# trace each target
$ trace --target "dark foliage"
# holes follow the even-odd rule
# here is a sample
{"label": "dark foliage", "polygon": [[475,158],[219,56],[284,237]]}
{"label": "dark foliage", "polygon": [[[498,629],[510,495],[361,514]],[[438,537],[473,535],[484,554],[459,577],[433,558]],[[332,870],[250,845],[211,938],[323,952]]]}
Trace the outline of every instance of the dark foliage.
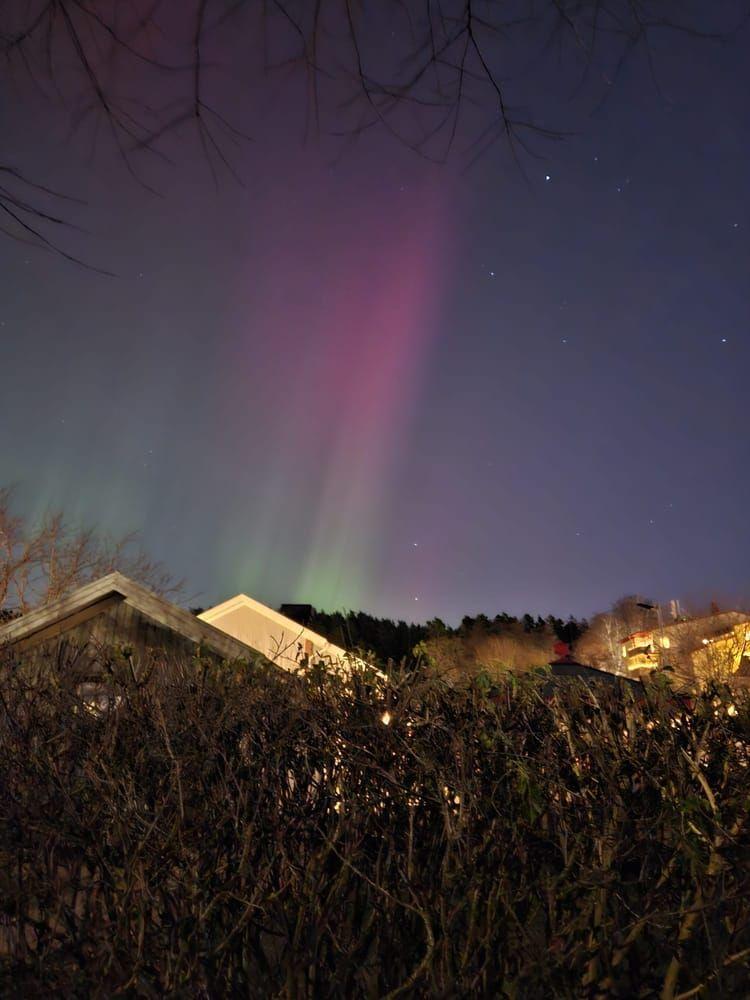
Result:
{"label": "dark foliage", "polygon": [[294,611],[294,606],[289,605],[281,609],[301,624],[317,632],[345,649],[373,651],[382,662],[390,660],[397,663],[411,659],[417,645],[431,638],[454,636],[515,634],[520,623],[525,632],[538,632],[547,630],[561,640],[571,644],[583,634],[587,624],[571,617],[567,621],[550,615],[545,619],[527,614],[520,618],[502,612],[491,619],[485,615],[465,616],[455,630],[437,618],[422,624],[378,618],[363,612],[323,612],[305,605],[295,606],[303,610],[298,616]]}
{"label": "dark foliage", "polygon": [[345,649],[364,649],[374,652],[378,658],[384,662],[390,660],[398,662],[412,657],[414,649],[427,635],[426,626],[418,624],[379,618],[361,611],[337,612],[328,613],[311,608],[305,615],[305,620],[300,622]]}
{"label": "dark foliage", "polygon": [[627,692],[596,693],[575,684],[546,700],[531,677],[492,688],[484,679],[459,690],[409,674],[382,687],[362,675],[344,684],[314,673],[304,680],[261,668],[164,662],[142,682],[140,665],[124,660],[111,664],[109,683],[118,705],[106,712],[85,707],[64,664],[35,676],[6,662],[0,680],[0,897],[2,901],[0,991],[12,996],[275,997],[745,997],[750,991],[750,834],[748,830],[750,706],[717,691],[701,696],[688,718],[667,692],[653,686],[638,703]]}

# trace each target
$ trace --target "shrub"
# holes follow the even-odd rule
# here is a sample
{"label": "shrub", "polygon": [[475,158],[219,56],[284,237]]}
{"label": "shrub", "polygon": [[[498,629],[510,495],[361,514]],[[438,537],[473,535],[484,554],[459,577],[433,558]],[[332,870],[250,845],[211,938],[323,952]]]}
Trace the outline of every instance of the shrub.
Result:
{"label": "shrub", "polygon": [[115,657],[109,663],[110,711],[83,702],[63,662],[34,677],[8,660],[0,668],[0,952],[3,990],[14,995],[223,997],[531,997],[746,996],[750,988],[750,836],[748,832],[750,704],[714,689],[697,699],[689,716],[667,691],[652,686],[639,701],[629,691],[593,691],[574,681],[547,698],[533,676],[493,684],[481,677],[461,690],[407,672],[384,685],[361,674],[345,684],[314,671],[304,679],[238,664],[219,667],[195,661],[145,665]]}

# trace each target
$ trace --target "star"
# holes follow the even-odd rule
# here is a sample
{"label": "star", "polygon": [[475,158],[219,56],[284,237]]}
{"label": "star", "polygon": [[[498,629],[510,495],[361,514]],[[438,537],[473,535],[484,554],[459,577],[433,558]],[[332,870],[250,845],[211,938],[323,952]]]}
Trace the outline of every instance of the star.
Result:
{"label": "star", "polygon": [[413,542],[413,547],[418,547],[418,543],[417,542]]}
{"label": "star", "polygon": [[727,339],[726,337],[722,337],[721,340],[722,343],[727,343]]}
{"label": "star", "polygon": [[495,276],[495,272],[494,271],[490,271],[489,273],[490,277],[494,277]]}
{"label": "star", "polygon": [[567,344],[567,338],[562,338],[561,342],[564,344]]}
{"label": "star", "polygon": [[550,182],[551,181],[551,177],[548,173],[546,176],[545,174],[545,180],[546,182]]}

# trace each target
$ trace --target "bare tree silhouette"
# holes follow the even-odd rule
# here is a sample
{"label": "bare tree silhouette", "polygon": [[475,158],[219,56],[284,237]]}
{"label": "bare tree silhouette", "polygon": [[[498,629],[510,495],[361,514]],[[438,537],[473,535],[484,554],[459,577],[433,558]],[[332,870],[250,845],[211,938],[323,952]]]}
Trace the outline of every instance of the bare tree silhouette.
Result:
{"label": "bare tree silhouette", "polygon": [[[247,122],[234,122],[219,81],[227,67],[251,64],[262,74],[296,70],[304,79],[309,124],[319,132],[350,140],[379,128],[426,158],[443,162],[461,138],[461,153],[471,160],[504,141],[515,156],[534,154],[533,138],[560,139],[564,132],[542,125],[522,99],[529,81],[558,79],[538,69],[549,56],[576,69],[580,84],[603,98],[627,59],[641,48],[653,70],[652,36],[667,29],[718,42],[730,36],[747,13],[748,0],[719,0],[712,4],[679,0],[397,0],[377,4],[356,0],[150,0],[144,5],[105,0],[32,0],[4,5],[0,11],[1,74],[22,94],[25,86],[45,95],[68,119],[72,134],[85,130],[93,152],[103,140],[112,144],[137,182],[147,185],[139,157],[169,158],[165,139],[187,125],[194,129],[217,183],[221,170],[233,174],[232,147],[246,136]],[[43,185],[14,165],[13,150],[6,149],[0,161],[0,213],[5,234],[58,251],[57,230],[70,221],[68,197]]]}
{"label": "bare tree silhouette", "polygon": [[15,510],[12,488],[0,488],[0,620],[46,605],[84,584],[116,570],[142,583],[161,595],[175,597],[181,593],[183,584],[174,580],[161,564],[150,559],[139,547],[137,535],[132,533],[116,539],[102,537],[89,528],[74,527],[59,511],[51,511],[37,523],[33,523]]}

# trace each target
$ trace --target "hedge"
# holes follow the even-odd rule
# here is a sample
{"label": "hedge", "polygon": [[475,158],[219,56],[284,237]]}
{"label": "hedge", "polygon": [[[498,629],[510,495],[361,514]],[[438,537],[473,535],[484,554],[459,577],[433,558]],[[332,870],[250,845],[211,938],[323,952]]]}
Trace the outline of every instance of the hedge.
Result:
{"label": "hedge", "polygon": [[303,679],[260,667],[106,657],[103,665],[113,699],[107,710],[82,702],[74,670],[60,659],[33,675],[6,656],[0,667],[0,980],[4,995],[335,998],[406,997],[744,997],[750,994],[750,701],[717,688],[703,693],[687,712],[664,685],[648,685],[641,696],[625,690],[597,690],[572,680],[549,693],[543,682],[527,676],[492,685],[483,677],[461,690],[405,670],[386,683],[360,673],[345,683],[316,670]]}

